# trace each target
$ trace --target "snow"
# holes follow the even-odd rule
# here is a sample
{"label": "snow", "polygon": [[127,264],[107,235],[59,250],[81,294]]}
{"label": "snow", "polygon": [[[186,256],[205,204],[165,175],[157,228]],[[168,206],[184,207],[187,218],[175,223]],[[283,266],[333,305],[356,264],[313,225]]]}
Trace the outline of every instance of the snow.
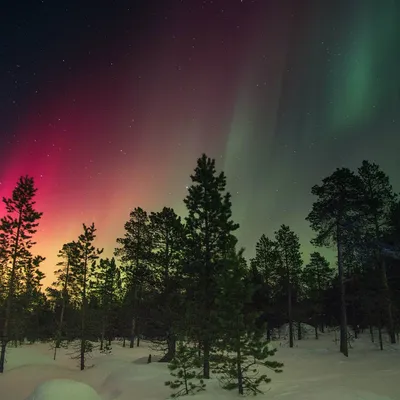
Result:
{"label": "snow", "polygon": [[34,391],[27,400],[55,400],[53,399],[62,400],[101,400],[100,396],[97,393],[92,387],[81,382],[65,379],[56,379],[44,382],[37,386]]}
{"label": "snow", "polygon": [[[273,336],[277,338],[284,338],[288,340],[289,336],[289,324],[287,323],[283,325],[278,329],[273,330]],[[301,323],[301,331],[303,336],[305,337],[309,337],[315,335],[315,330],[313,326],[303,323]],[[293,332],[294,338],[296,338],[297,340],[298,332],[298,327],[297,323],[293,323]]]}
{"label": "snow", "polygon": [[[113,343],[113,351],[111,355],[105,355],[95,351],[92,358],[88,360],[89,368],[81,372],[78,367],[77,361],[70,358],[71,349],[60,349],[55,362],[49,344],[24,345],[18,348],[9,348],[7,355],[6,372],[0,376],[0,400],[114,400],[163,400],[168,398],[172,391],[163,383],[171,378],[166,364],[156,362],[158,356],[148,343],[143,342],[139,348],[123,348],[120,343]],[[321,334],[319,340],[313,339],[313,330],[305,326],[305,331],[309,332],[304,340],[295,341],[295,348],[288,348],[287,340],[283,337],[272,344],[278,349],[275,359],[284,363],[283,373],[279,374],[267,371],[273,382],[261,388],[266,394],[259,397],[276,400],[400,400],[400,379],[399,346],[386,343],[384,351],[380,351],[378,345],[370,342],[369,333],[365,332],[351,343],[350,356],[346,358],[340,354],[333,331]],[[207,390],[188,398],[195,400],[224,400],[240,398],[235,392],[223,391],[215,378],[207,382]],[[147,358],[150,353],[154,362],[147,364]]]}

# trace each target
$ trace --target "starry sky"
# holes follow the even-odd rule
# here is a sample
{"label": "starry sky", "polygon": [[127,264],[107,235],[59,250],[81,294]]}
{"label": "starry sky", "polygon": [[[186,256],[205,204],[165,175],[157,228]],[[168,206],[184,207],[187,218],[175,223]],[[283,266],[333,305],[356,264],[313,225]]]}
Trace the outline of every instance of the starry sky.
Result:
{"label": "starry sky", "polygon": [[84,223],[95,222],[98,229],[97,246],[105,248],[105,254],[110,257],[131,209],[138,206],[153,212],[170,205],[182,216],[185,212],[183,202],[197,158],[204,152],[217,160],[217,166],[225,171],[232,196],[234,219],[242,225],[237,235],[249,258],[253,256],[255,243],[263,233],[270,235],[284,222],[300,235],[305,261],[312,249],[309,243],[312,234],[305,219],[312,204],[311,187],[341,165],[356,169],[364,158],[376,162],[390,175],[395,190],[400,190],[400,4],[397,0],[220,0],[64,1],[12,0],[3,5],[0,17],[0,196],[9,196],[15,183],[22,174],[35,176],[38,189],[37,209],[44,212],[36,238],[35,252],[47,257],[44,269],[51,276],[61,244],[77,238]]}

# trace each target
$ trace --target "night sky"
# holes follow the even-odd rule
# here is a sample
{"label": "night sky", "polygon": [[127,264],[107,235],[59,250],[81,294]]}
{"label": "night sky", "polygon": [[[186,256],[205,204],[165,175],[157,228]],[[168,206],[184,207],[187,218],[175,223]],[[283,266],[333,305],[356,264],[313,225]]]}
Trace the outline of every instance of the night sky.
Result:
{"label": "night sky", "polygon": [[63,243],[76,239],[84,223],[95,222],[98,229],[97,245],[105,248],[105,255],[111,256],[131,209],[140,206],[148,211],[157,211],[168,205],[184,216],[183,202],[197,158],[204,152],[217,160],[218,168],[225,170],[232,195],[234,218],[241,226],[238,236],[249,258],[253,255],[255,243],[263,233],[270,235],[283,223],[290,225],[300,236],[306,261],[311,248],[309,241],[312,236],[305,218],[312,204],[311,187],[339,166],[358,167],[363,159],[377,162],[390,175],[396,191],[400,189],[400,2],[396,0],[301,0],[223,0],[61,1],[3,1],[0,20],[0,195],[9,197],[18,177],[27,174],[34,176],[38,187],[37,210],[45,212],[40,224],[35,252],[46,256],[45,272],[53,271],[57,253]]}

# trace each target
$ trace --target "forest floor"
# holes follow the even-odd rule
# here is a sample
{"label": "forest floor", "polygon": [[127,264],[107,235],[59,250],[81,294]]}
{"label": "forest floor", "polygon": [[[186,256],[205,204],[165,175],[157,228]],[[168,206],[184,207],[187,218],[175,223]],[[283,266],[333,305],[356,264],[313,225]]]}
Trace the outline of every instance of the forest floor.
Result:
{"label": "forest floor", "polygon": [[[8,349],[7,357],[6,372],[0,376],[0,400],[87,400],[141,400],[160,400],[168,398],[172,391],[163,383],[171,378],[166,364],[156,362],[157,354],[147,342],[142,342],[139,348],[123,348],[120,343],[114,343],[112,354],[105,355],[95,351],[87,363],[90,367],[81,372],[77,366],[79,361],[71,358],[72,349],[59,349],[56,361],[53,360],[53,351],[48,344],[34,344]],[[400,400],[400,345],[389,345],[386,341],[384,350],[380,351],[377,344],[371,343],[369,333],[365,332],[352,342],[349,359],[340,354],[338,345],[335,341],[335,334],[331,332],[320,335],[319,340],[315,340],[310,332],[305,339],[295,342],[295,347],[289,348],[285,340],[274,341],[278,350],[274,359],[284,363],[283,373],[277,374],[271,371],[267,372],[273,382],[260,388],[266,393],[258,397],[277,400]],[[235,392],[227,392],[221,389],[217,380],[211,379],[207,384],[207,390],[189,398],[196,400],[217,400],[239,398]],[[93,388],[98,394],[86,392],[79,387],[74,389],[69,382],[57,382],[47,388],[47,395],[43,390],[30,397],[37,385],[53,379],[67,379],[82,382]],[[147,364],[147,358],[150,353],[154,362]]]}

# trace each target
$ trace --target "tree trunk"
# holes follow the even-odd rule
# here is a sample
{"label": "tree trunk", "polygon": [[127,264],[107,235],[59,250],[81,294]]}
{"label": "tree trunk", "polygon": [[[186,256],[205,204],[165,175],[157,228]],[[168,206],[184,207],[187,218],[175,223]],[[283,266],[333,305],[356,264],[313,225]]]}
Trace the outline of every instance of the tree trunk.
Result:
{"label": "tree trunk", "polygon": [[353,324],[354,338],[357,339],[358,339],[358,328],[357,323],[356,312],[355,301],[353,297],[352,304],[352,314]]}
{"label": "tree trunk", "polygon": [[378,336],[380,348],[381,352],[383,349],[383,344],[382,329],[382,325],[381,321],[379,321],[378,332]]}
{"label": "tree trunk", "polygon": [[[61,308],[61,312],[59,324],[58,329],[58,333],[56,343],[56,349],[59,349],[61,344],[62,327],[64,319],[65,308],[65,304],[63,304]],[[54,353],[54,359],[56,359],[56,353]]]}
{"label": "tree trunk", "polygon": [[208,338],[204,340],[203,345],[203,378],[206,379],[210,379],[210,343]]}
{"label": "tree trunk", "polygon": [[385,260],[382,256],[381,265],[381,276],[383,289],[384,293],[383,293],[386,311],[387,324],[387,328],[391,344],[396,344],[396,338],[393,319],[392,303],[390,293],[390,289],[388,283],[386,271],[386,265]]}
{"label": "tree trunk", "polygon": [[136,347],[139,347],[140,343],[140,325],[139,323],[140,321],[138,317],[136,320],[135,332],[136,342]]}
{"label": "tree trunk", "polygon": [[293,329],[292,310],[292,297],[291,284],[289,280],[291,278],[288,278],[288,315],[289,335],[289,344],[290,348],[293,348],[294,344],[293,333]]}
{"label": "tree trunk", "polygon": [[[388,282],[386,270],[386,266],[385,259],[383,255],[381,249],[377,254],[377,260],[378,266],[380,270],[381,276],[381,282],[383,290],[383,300],[386,308],[387,328],[391,344],[395,344],[396,342],[395,332],[393,318],[392,304]],[[381,236],[378,220],[378,216],[379,215],[375,214],[375,228],[376,240],[378,240]]]}
{"label": "tree trunk", "polygon": [[136,325],[137,323],[137,287],[136,282],[133,287],[133,312],[131,328],[130,337],[130,348],[134,348],[135,336],[137,329]]}
{"label": "tree trunk", "polygon": [[86,314],[86,287],[87,281],[86,283],[87,277],[87,259],[85,258],[84,270],[83,281],[82,300],[81,315],[81,334],[80,357],[80,370],[84,370],[85,368],[85,362],[86,342],[86,328],[85,324]]}
{"label": "tree trunk", "polygon": [[0,363],[0,373],[3,373],[4,371],[5,358],[7,343],[3,338],[1,345]]}
{"label": "tree trunk", "polygon": [[11,312],[13,302],[15,279],[17,263],[18,249],[20,237],[22,220],[22,216],[20,212],[18,223],[18,226],[16,235],[15,244],[13,251],[12,260],[12,264],[10,280],[8,290],[5,316],[1,341],[0,367],[0,373],[4,373],[4,369],[6,350],[9,339],[10,322]]}
{"label": "tree trunk", "polygon": [[324,332],[323,321],[323,304],[322,297],[323,297],[321,285],[321,279],[320,268],[316,267],[317,283],[317,305],[318,303],[317,309],[318,311],[314,313],[315,323],[315,334],[317,341],[318,339],[318,323],[320,320],[321,326],[321,330],[322,334]]}
{"label": "tree trunk", "polygon": [[56,360],[57,350],[61,345],[62,330],[64,317],[65,309],[65,301],[63,300],[60,317],[59,326],[55,343],[54,354],[53,359]]}
{"label": "tree trunk", "polygon": [[268,326],[267,329],[267,340],[268,342],[271,341],[271,328],[270,330]]}
{"label": "tree trunk", "polygon": [[374,343],[374,334],[372,325],[370,325],[369,328],[371,340],[372,343]]}
{"label": "tree trunk", "polygon": [[183,377],[185,388],[185,394],[187,395],[189,394],[188,381],[188,373],[184,367],[183,372]]}
{"label": "tree trunk", "polygon": [[138,285],[138,287],[136,297],[136,307],[135,307],[137,311],[136,314],[136,333],[135,331],[136,337],[136,346],[139,347],[140,343],[140,337],[141,325],[142,321],[139,314],[142,296],[142,289],[143,291],[142,285]]}
{"label": "tree trunk", "polygon": [[59,349],[61,344],[62,331],[67,300],[68,292],[69,275],[70,263],[70,256],[68,252],[68,256],[66,269],[66,273],[64,285],[62,293],[62,306],[60,316],[59,325],[56,342],[55,344],[54,355],[53,359],[56,360],[57,351],[58,347]]}
{"label": "tree trunk", "polygon": [[[81,336],[80,351],[80,370],[84,370],[85,368],[85,355],[86,341],[84,335]],[[81,326],[81,330],[82,328],[85,329],[84,320],[82,317]]]}
{"label": "tree trunk", "polygon": [[341,315],[340,324],[340,351],[344,356],[348,357],[348,344],[347,321],[347,315],[345,294],[344,273],[343,268],[342,249],[342,245],[341,241],[339,224],[338,223],[337,241],[338,263],[338,270],[340,290],[340,317]]}
{"label": "tree trunk", "polygon": [[297,326],[297,330],[298,340],[302,340],[302,333],[301,326],[301,322],[298,322]]}
{"label": "tree trunk", "polygon": [[161,362],[169,362],[174,358],[176,351],[176,338],[174,334],[170,333],[167,336],[167,347],[168,345],[167,353],[158,361]]}
{"label": "tree trunk", "polygon": [[86,346],[85,329],[85,305],[86,299],[84,296],[81,311],[81,335],[80,356],[80,370],[84,370],[85,368],[85,350]]}
{"label": "tree trunk", "polygon": [[100,346],[99,350],[102,351],[104,350],[105,332],[105,328],[106,324],[104,319],[103,318],[102,325],[100,341]]}
{"label": "tree trunk", "polygon": [[237,341],[237,373],[238,391],[240,395],[243,395],[244,393],[243,380],[243,375],[241,357],[240,338]]}
{"label": "tree trunk", "polygon": [[136,323],[136,318],[134,317],[133,316],[132,320],[130,336],[130,346],[128,347],[133,348],[134,346],[135,339]]}
{"label": "tree trunk", "polygon": [[[210,339],[208,335],[209,326],[212,307],[214,303],[214,294],[209,284],[213,282],[211,271],[212,271],[211,262],[212,258],[211,247],[211,236],[209,221],[210,215],[208,210],[206,208],[204,222],[205,222],[204,231],[204,265],[205,269],[202,281],[202,290],[204,305],[203,313],[199,317],[203,319],[201,326],[205,329],[200,337],[203,353],[203,379],[210,379],[210,356],[211,346]],[[207,188],[205,191],[204,198],[207,198]]]}

